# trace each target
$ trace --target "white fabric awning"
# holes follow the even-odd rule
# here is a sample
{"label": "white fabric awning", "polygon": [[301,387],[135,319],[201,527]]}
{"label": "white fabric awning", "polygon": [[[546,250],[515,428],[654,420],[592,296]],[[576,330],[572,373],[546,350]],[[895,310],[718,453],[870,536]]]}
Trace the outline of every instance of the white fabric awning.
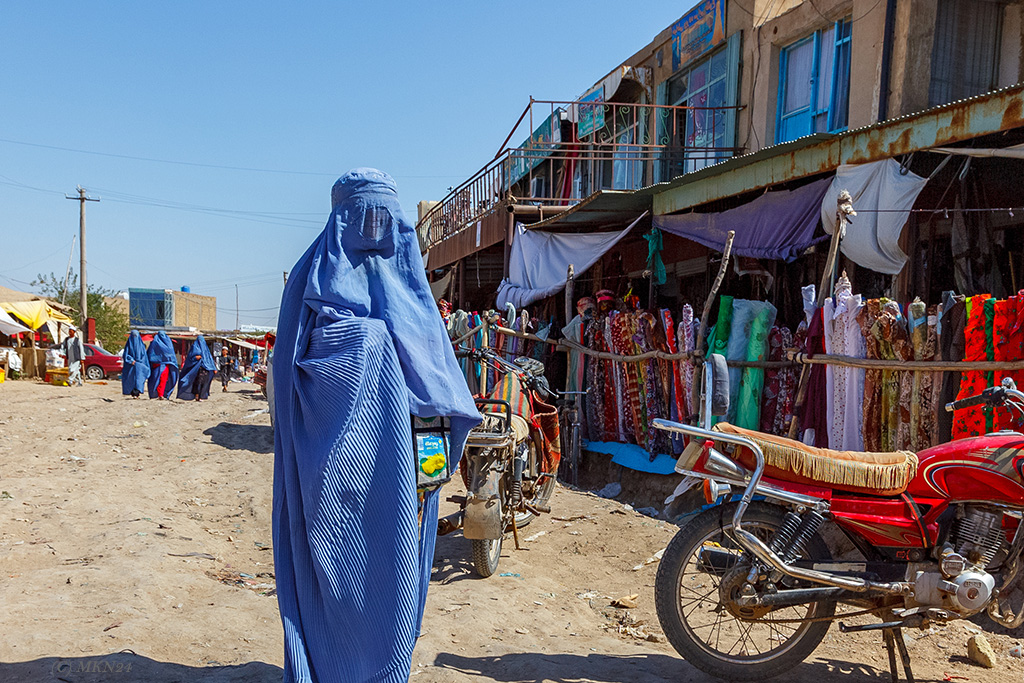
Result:
{"label": "white fabric awning", "polygon": [[573,265],[576,277],[588,269],[631,230],[649,212],[645,211],[623,230],[615,232],[587,233],[556,233],[537,230],[526,230],[519,224],[511,248],[509,263],[509,278],[500,283],[497,294],[497,306],[503,309],[508,302],[520,308],[555,294],[566,286],[568,266]]}
{"label": "white fabric awning", "polygon": [[18,322],[0,307],[0,333],[10,336],[26,332],[33,332],[28,327]]}
{"label": "white fabric awning", "polygon": [[892,158],[879,161],[856,165],[841,165],[822,201],[821,216],[822,225],[826,233],[832,234],[837,222],[836,211],[838,195],[844,190],[850,191],[854,210],[859,213],[850,220],[841,243],[841,252],[855,263],[880,273],[892,275],[900,272],[908,259],[897,243],[915,202],[928,180],[910,172],[902,173],[900,164]]}
{"label": "white fabric awning", "polygon": [[235,339],[228,339],[226,340],[229,344],[233,344],[240,347],[245,348],[256,350],[260,348],[255,345],[249,342],[243,340]]}

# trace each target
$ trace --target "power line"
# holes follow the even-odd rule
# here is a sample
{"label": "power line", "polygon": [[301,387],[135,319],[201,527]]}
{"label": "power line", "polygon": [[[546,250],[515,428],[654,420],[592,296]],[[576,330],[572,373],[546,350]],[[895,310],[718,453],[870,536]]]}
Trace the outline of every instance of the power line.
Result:
{"label": "power line", "polygon": [[[0,138],[0,143],[4,143],[59,151],[130,160],[223,170],[270,173],[308,176],[331,177],[337,178],[340,174],[314,171],[306,171],[213,164],[176,160],[103,152],[9,139]],[[466,175],[404,175],[392,175],[396,178],[429,179],[462,178]]]}

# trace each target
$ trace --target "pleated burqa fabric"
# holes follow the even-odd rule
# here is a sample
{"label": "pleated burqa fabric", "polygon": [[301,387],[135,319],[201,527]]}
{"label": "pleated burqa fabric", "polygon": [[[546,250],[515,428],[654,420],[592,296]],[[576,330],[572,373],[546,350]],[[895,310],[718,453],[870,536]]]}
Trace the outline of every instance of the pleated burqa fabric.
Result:
{"label": "pleated burqa fabric", "polygon": [[407,680],[427,590],[436,532],[438,493],[417,499],[411,417],[448,417],[451,424],[451,462],[454,469],[469,431],[480,419],[426,281],[416,233],[400,209],[394,180],[375,169],[357,169],[340,178],[332,190],[332,213],[326,227],[292,270],[283,295],[273,369],[275,397],[275,452],[273,535],[278,598],[285,639],[285,681],[328,683],[394,683]]}
{"label": "pleated burqa fabric", "polygon": [[138,396],[146,390],[146,381],[150,374],[150,368],[147,357],[147,351],[138,330],[131,330],[122,353],[123,369],[121,375],[122,391],[123,395],[129,395]]}

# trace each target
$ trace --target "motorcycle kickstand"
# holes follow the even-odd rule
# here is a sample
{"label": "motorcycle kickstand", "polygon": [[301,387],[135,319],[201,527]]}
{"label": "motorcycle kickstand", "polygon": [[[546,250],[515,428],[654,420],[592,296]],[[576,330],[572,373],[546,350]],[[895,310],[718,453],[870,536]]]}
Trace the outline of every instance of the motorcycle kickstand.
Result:
{"label": "motorcycle kickstand", "polygon": [[907,683],[916,683],[912,672],[910,659],[903,636],[901,627],[887,628],[883,630],[883,636],[888,655],[892,683],[899,683],[899,676],[896,659],[896,650],[898,649]]}
{"label": "motorcycle kickstand", "polygon": [[516,550],[521,550],[519,539],[518,530],[518,526],[515,519],[515,515],[513,513],[512,525],[513,537]]}

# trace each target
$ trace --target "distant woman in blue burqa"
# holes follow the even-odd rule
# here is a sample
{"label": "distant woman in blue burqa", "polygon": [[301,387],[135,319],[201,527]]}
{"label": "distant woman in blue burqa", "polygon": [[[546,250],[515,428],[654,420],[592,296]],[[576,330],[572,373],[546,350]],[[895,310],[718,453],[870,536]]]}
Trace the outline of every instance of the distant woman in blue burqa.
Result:
{"label": "distant woman in blue burqa", "polygon": [[153,338],[148,348],[147,355],[150,368],[150,376],[148,382],[148,389],[150,398],[170,399],[177,383],[178,375],[178,360],[172,342],[165,332],[159,331]]}
{"label": "distant woman in blue burqa", "polygon": [[204,400],[209,398],[209,391],[215,370],[214,360],[202,335],[199,335],[193,343],[184,360],[178,385],[177,399],[182,400]]}
{"label": "distant woman in blue burqa", "polygon": [[425,601],[436,535],[437,491],[417,500],[411,417],[448,417],[451,423],[451,466],[459,459],[468,431],[480,420],[430,293],[414,228],[403,216],[392,177],[373,169],[356,169],[339,178],[332,191],[332,213],[326,227],[293,268],[283,294],[273,368],[275,399],[275,461],[273,514],[273,540],[277,591],[285,638],[285,681],[328,683],[395,683],[407,680]]}
{"label": "distant woman in blue burqa", "polygon": [[150,376],[150,368],[147,356],[147,350],[137,330],[131,330],[127,341],[122,353],[123,368],[121,373],[122,393],[137,398],[146,390],[146,379]]}

